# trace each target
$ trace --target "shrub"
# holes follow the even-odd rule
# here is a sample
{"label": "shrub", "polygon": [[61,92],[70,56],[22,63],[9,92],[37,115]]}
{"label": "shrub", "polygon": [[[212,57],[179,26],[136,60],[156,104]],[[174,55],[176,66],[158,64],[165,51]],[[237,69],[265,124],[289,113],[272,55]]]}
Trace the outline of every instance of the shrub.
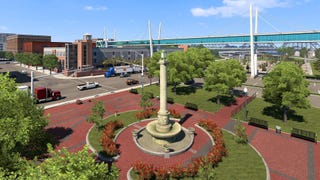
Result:
{"label": "shrub", "polygon": [[247,135],[245,126],[242,123],[238,122],[237,122],[234,127],[234,131],[236,136],[236,141],[237,143],[241,143],[243,144],[247,143],[248,139],[248,136]]}
{"label": "shrub", "polygon": [[154,94],[150,92],[145,92],[145,96],[149,98],[150,99],[154,98]]}
{"label": "shrub", "polygon": [[107,156],[116,156],[119,152],[119,151],[116,144],[113,140],[114,136],[114,131],[119,128],[121,128],[123,127],[123,123],[121,121],[117,120],[116,121],[112,121],[107,123],[105,126],[104,130],[102,134],[101,141],[101,145],[102,145],[105,152],[106,152]]}
{"label": "shrub", "polygon": [[78,105],[79,105],[83,104],[82,100],[78,99],[76,101],[77,106]]}
{"label": "shrub", "polygon": [[181,118],[180,112],[179,114],[175,109],[168,109],[168,110],[170,113],[171,117],[179,119],[180,118]]}
{"label": "shrub", "polygon": [[134,94],[138,94],[138,90],[136,89],[130,89],[129,92]]}
{"label": "shrub", "polygon": [[167,97],[167,103],[172,104],[174,103],[174,99],[170,97]]}
{"label": "shrub", "polygon": [[197,104],[192,103],[188,102],[186,102],[185,107],[186,108],[197,111],[198,109],[198,108]]}

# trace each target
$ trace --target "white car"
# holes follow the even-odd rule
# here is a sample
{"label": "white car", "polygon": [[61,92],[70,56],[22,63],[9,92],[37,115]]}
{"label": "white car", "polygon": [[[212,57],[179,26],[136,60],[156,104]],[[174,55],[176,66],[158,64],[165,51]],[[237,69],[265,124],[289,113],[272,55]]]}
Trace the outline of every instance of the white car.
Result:
{"label": "white car", "polygon": [[90,89],[94,88],[99,87],[99,83],[97,82],[85,82],[87,83],[77,85],[78,90],[83,90]]}

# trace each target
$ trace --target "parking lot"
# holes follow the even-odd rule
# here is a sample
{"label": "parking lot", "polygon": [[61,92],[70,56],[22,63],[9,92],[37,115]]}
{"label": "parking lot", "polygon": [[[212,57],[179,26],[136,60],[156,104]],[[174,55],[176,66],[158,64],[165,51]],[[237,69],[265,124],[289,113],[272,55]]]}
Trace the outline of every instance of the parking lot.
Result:
{"label": "parking lot", "polygon": [[[106,78],[103,76],[93,76],[77,78],[71,78],[65,77],[61,75],[48,75],[40,71],[35,71],[34,75],[35,79],[34,82],[34,87],[41,87],[39,86],[50,88],[53,90],[60,90],[62,95],[62,99],[58,101],[54,101],[42,103],[44,105],[48,105],[56,103],[82,98],[84,97],[97,95],[103,93],[111,92],[125,88],[128,88],[132,86],[126,84],[127,78],[139,80],[139,84],[137,86],[141,85],[141,74],[133,74],[128,77],[123,78],[117,77]],[[21,66],[18,64],[0,64],[0,72],[11,72],[11,75],[16,78],[16,82],[20,85],[31,85],[31,79],[30,75],[31,69],[26,67]],[[99,83],[101,87],[80,91],[77,89],[77,85],[84,83],[87,81],[94,81]],[[145,83],[149,83],[149,79],[145,77],[144,80]]]}

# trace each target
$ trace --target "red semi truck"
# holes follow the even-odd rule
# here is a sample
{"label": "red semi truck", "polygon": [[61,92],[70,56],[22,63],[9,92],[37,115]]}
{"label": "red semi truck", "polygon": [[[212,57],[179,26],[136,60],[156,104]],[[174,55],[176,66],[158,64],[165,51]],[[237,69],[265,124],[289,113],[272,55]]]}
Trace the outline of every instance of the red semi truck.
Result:
{"label": "red semi truck", "polygon": [[34,89],[34,94],[37,102],[43,102],[48,101],[57,100],[61,99],[61,92],[57,90],[51,90],[50,88],[42,87],[38,87]]}

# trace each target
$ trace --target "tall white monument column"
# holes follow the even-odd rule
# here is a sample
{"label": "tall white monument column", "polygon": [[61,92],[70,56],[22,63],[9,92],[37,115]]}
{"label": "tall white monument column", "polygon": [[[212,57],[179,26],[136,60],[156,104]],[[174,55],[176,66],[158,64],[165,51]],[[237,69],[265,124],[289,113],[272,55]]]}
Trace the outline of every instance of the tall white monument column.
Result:
{"label": "tall white monument column", "polygon": [[160,132],[167,132],[170,130],[171,126],[171,125],[169,122],[169,113],[167,109],[167,69],[166,52],[162,51],[161,56],[161,58],[159,62],[160,66],[160,108],[158,112],[158,122],[156,126],[156,130]]}
{"label": "tall white monument column", "polygon": [[251,62],[250,60],[251,64],[250,62],[251,74],[251,78],[254,78],[255,76],[255,69],[254,65],[255,67],[254,52],[254,45],[253,40],[254,42],[253,32],[252,11],[252,4],[250,4],[250,55],[251,59],[250,57]]}

